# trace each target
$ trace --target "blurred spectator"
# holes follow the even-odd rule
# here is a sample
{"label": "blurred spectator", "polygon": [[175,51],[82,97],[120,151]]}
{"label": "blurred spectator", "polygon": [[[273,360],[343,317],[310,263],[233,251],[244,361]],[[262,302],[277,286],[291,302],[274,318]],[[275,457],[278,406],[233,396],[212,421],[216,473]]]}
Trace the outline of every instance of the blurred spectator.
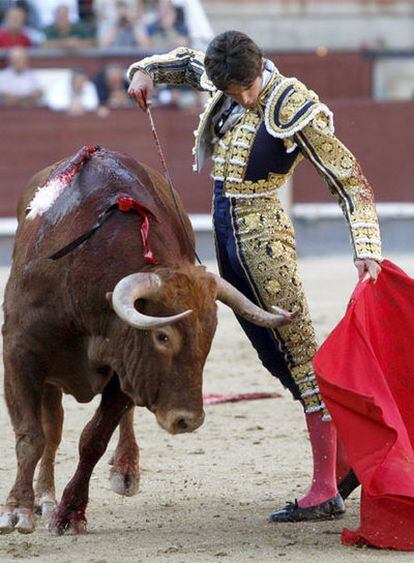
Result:
{"label": "blurred spectator", "polygon": [[95,83],[99,99],[100,107],[100,115],[104,116],[108,114],[110,109],[131,107],[132,103],[131,100],[127,94],[128,82],[125,77],[124,69],[121,65],[115,64],[110,64],[96,77]]}
{"label": "blurred spectator", "polygon": [[2,22],[6,12],[12,7],[16,8],[20,8],[24,10],[26,15],[26,26],[30,29],[40,30],[41,27],[40,20],[37,10],[30,0],[0,0],[0,22]]}
{"label": "blurred spectator", "polygon": [[128,6],[127,2],[119,0],[116,4],[116,10],[112,23],[107,27],[105,32],[100,35],[100,47],[134,47],[136,46],[149,47],[149,42],[142,19],[140,10],[138,10],[139,5],[137,5],[135,10]]}
{"label": "blurred spectator", "polygon": [[4,17],[3,25],[0,29],[0,48],[8,48],[16,46],[26,47],[30,47],[32,44],[28,36],[24,31],[26,19],[26,14],[24,10],[16,7],[12,7],[7,10]]}
{"label": "blurred spectator", "polygon": [[95,21],[94,18],[94,6],[95,0],[78,0],[78,5],[79,19],[94,28]]}
{"label": "blurred spectator", "polygon": [[62,4],[55,8],[55,18],[53,24],[45,28],[46,40],[44,47],[60,48],[74,50],[80,50],[94,45],[94,40],[90,31],[86,25],[80,22],[72,23],[69,17],[69,9],[67,5]]}
{"label": "blurred spectator", "polygon": [[16,0],[0,0],[0,24],[2,24],[5,15],[8,10],[13,7],[22,7],[20,6],[16,6],[17,3]]}
{"label": "blurred spectator", "polygon": [[[93,0],[93,9],[95,20],[98,43],[101,44],[102,38],[106,37],[110,29],[112,29],[118,17],[118,2],[113,0]],[[126,5],[133,19],[138,20],[142,18],[144,13],[143,4],[144,0],[124,0],[124,5]]]}
{"label": "blurred spectator", "polygon": [[184,11],[186,24],[188,28],[189,39],[191,46],[198,49],[205,50],[210,42],[214,35],[213,31],[205,12],[201,0],[173,0],[174,5],[180,8]]}
{"label": "blurred spectator", "polygon": [[201,110],[203,104],[201,99],[199,101],[199,93],[188,87],[182,87],[178,88],[170,86],[159,86],[156,90],[152,100],[154,105],[160,105],[165,107],[180,108],[180,109],[199,106]]}
{"label": "blurred spectator", "polygon": [[23,10],[25,14],[25,25],[22,31],[29,39],[33,47],[36,46],[44,42],[45,37],[40,28],[40,20],[36,8],[27,0],[0,0],[0,21],[3,21],[6,12],[11,8],[19,8]]}
{"label": "blurred spectator", "polygon": [[21,47],[12,47],[8,54],[8,67],[0,71],[0,104],[7,106],[25,106],[29,107],[38,104],[42,96],[42,92],[34,71],[29,66],[29,60],[25,49]]}
{"label": "blurred spectator", "polygon": [[79,21],[78,0],[30,0],[30,4],[36,8],[40,21],[40,26],[42,29],[53,24],[56,8],[63,4],[67,6],[69,10],[69,18],[72,23]]}
{"label": "blurred spectator", "polygon": [[[146,28],[150,41],[150,48],[162,51],[167,51],[178,46],[184,46],[189,43],[188,32],[185,19],[185,12],[182,6],[177,7],[171,0],[144,0]],[[198,104],[198,95],[190,88],[180,87],[179,89],[172,86],[163,85],[157,87],[154,94],[153,99],[154,104],[170,107],[180,108],[193,107]]]}
{"label": "blurred spectator", "polygon": [[50,109],[58,111],[67,111],[70,115],[79,116],[84,114],[89,111],[93,111],[97,109],[99,105],[99,101],[95,85],[89,80],[86,72],[81,69],[73,71],[72,77],[70,81],[69,86],[62,82],[58,82],[53,88],[48,97],[48,105]]}
{"label": "blurred spectator", "polygon": [[159,0],[156,20],[147,26],[147,32],[151,42],[151,47],[158,50],[167,50],[179,46],[184,46],[188,44],[188,29],[186,25],[184,11],[181,7],[175,7],[171,0]]}

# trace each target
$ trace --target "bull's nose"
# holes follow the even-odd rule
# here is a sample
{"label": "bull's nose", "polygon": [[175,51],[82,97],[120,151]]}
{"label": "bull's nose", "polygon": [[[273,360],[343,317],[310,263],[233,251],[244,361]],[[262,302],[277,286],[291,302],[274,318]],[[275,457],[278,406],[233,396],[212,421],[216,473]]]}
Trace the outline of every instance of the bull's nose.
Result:
{"label": "bull's nose", "polygon": [[180,417],[175,423],[175,427],[179,430],[186,431],[189,427],[189,423],[188,418],[184,417]]}
{"label": "bull's nose", "polygon": [[191,432],[197,429],[204,422],[204,411],[195,413],[190,411],[178,411],[170,410],[164,416],[157,410],[156,414],[157,420],[161,427],[171,434],[175,434]]}

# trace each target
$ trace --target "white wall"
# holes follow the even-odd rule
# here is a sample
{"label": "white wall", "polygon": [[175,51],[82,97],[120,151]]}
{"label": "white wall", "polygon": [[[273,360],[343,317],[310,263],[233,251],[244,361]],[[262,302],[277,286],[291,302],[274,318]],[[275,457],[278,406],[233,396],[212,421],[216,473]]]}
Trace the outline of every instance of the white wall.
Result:
{"label": "white wall", "polygon": [[378,100],[392,99],[395,100],[414,100],[414,54],[412,58],[406,57],[402,58],[392,57],[380,58],[375,61],[373,75],[373,90],[374,98]]}
{"label": "white wall", "polygon": [[236,29],[246,32],[264,48],[282,51],[311,50],[321,46],[338,50],[354,50],[363,46],[370,48],[397,48],[401,49],[414,48],[414,1],[404,1],[387,3],[370,0],[352,1],[313,1],[277,0],[266,2],[222,2],[203,0],[203,5],[209,18],[215,33],[219,33],[228,29]]}

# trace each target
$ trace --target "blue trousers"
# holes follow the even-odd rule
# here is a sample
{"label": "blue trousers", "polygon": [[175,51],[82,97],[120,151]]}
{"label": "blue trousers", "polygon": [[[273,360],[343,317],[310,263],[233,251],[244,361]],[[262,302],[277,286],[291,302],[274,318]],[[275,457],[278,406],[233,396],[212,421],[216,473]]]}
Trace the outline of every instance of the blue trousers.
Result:
{"label": "blue trousers", "polygon": [[[245,255],[232,216],[234,199],[224,196],[221,182],[215,182],[213,206],[213,219],[217,259],[221,276],[259,306],[264,308],[264,304],[260,297],[260,291],[255,282]],[[289,350],[284,348],[283,339],[276,329],[271,330],[257,326],[236,315],[238,322],[256,350],[263,365],[272,375],[278,378],[285,387],[289,389],[295,399],[301,399],[301,393],[299,388],[292,376],[289,366]]]}

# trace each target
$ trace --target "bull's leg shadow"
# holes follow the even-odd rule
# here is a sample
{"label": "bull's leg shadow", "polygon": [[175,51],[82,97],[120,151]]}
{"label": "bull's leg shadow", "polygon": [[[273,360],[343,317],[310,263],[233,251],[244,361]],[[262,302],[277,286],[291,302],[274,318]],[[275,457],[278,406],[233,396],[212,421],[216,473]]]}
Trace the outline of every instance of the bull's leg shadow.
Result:
{"label": "bull's leg shadow", "polygon": [[56,452],[61,441],[63,421],[62,393],[61,389],[53,385],[45,384],[42,400],[42,425],[45,438],[45,446],[40,464],[38,476],[35,488],[35,508],[37,513],[44,517],[48,518],[57,505],[55,491],[55,462]]}
{"label": "bull's leg shadow", "polygon": [[87,522],[85,512],[88,502],[90,477],[95,466],[106,450],[109,441],[115,429],[126,412],[132,407],[132,402],[120,389],[118,378],[115,374],[102,393],[101,402],[94,416],[84,429],[81,436],[79,446],[79,462],[75,473],[65,489],[61,500],[51,517],[48,530],[59,535],[70,529],[76,533],[85,533]]}
{"label": "bull's leg shadow", "polygon": [[134,420],[134,409],[130,408],[123,416],[119,425],[119,437],[116,449],[111,459],[110,482],[111,489],[118,494],[128,496],[132,496],[138,493],[140,477],[139,470],[139,449],[136,441],[133,424]]}
{"label": "bull's leg shadow", "polygon": [[14,351],[9,349],[5,340],[4,364],[5,368],[5,397],[15,434],[16,442],[17,473],[15,482],[2,509],[0,517],[0,533],[9,533],[15,530],[21,533],[32,533],[35,529],[34,500],[33,479],[36,466],[44,450],[45,440],[41,420],[41,408],[43,389],[43,383],[40,376],[41,370],[32,355],[24,353],[23,347],[17,346]]}

